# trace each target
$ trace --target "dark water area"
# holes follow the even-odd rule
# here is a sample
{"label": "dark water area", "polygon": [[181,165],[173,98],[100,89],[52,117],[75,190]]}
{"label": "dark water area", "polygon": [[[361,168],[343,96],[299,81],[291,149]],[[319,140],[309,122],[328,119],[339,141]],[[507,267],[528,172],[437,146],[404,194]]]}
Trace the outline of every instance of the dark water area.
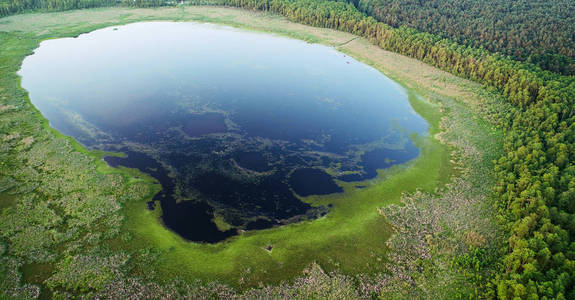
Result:
{"label": "dark water area", "polygon": [[409,140],[405,145],[403,149],[375,149],[367,152],[361,155],[361,161],[359,165],[362,167],[362,171],[357,173],[338,176],[337,179],[346,182],[362,181],[375,178],[378,174],[377,169],[384,169],[396,164],[402,164],[416,157],[419,153],[419,149]]}
{"label": "dark water area", "polygon": [[190,114],[183,127],[183,130],[188,136],[193,137],[200,136],[212,133],[223,133],[227,131],[227,128],[225,122],[225,118],[223,115],[215,113],[206,113],[204,114]]}
{"label": "dark water area", "polygon": [[[330,207],[312,207],[299,198],[343,192],[338,182],[359,182],[377,177],[377,170],[406,162],[418,156],[420,150],[408,139],[409,134],[425,135],[429,125],[410,106],[406,92],[398,85],[374,69],[328,47],[271,35],[206,24],[159,22],[149,22],[99,30],[73,38],[44,41],[34,54],[25,59],[20,72],[23,87],[29,91],[32,102],[50,122],[52,127],[74,138],[89,148],[127,153],[127,157],[105,157],[108,165],[136,168],[156,178],[163,188],[146,207],[153,210],[157,202],[161,207],[163,224],[187,240],[212,243],[219,242],[244,230],[258,230],[319,217],[328,213]],[[219,221],[232,228],[222,232],[215,223],[216,215]]]}
{"label": "dark water area", "polygon": [[258,172],[263,172],[271,170],[267,160],[263,153],[257,152],[236,152],[233,158],[240,167]]}
{"label": "dark water area", "polygon": [[296,169],[290,176],[289,183],[295,192],[297,194],[303,197],[314,195],[325,195],[335,193],[343,192],[343,189],[335,183],[332,177],[323,170],[311,168]]}
{"label": "dark water area", "polygon": [[[175,184],[164,167],[154,159],[142,153],[127,151],[127,157],[105,157],[104,159],[110,166],[114,167],[123,166],[131,168],[135,168],[154,177],[162,186],[162,190],[154,196],[153,201],[157,201],[161,204],[162,212],[162,218],[164,225],[178,233],[182,237],[189,240],[194,241],[213,243],[220,241],[237,234],[237,230],[232,229],[222,232],[217,227],[212,221],[213,217],[213,208],[206,203],[202,202],[183,201],[178,203],[174,195]],[[149,201],[147,207],[154,206]]]}

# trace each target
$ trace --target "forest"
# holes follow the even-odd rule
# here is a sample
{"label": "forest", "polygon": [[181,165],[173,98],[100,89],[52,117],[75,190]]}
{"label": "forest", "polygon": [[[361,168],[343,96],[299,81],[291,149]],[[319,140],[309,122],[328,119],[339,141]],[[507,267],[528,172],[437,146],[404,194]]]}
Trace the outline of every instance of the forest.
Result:
{"label": "forest", "polygon": [[477,1],[465,0],[449,1],[371,0],[349,0],[355,7],[382,22],[395,27],[405,26],[449,38],[461,44],[484,48],[493,52],[499,52],[519,60],[534,63],[542,68],[567,75],[575,75],[575,35],[575,4],[571,1],[543,1],[539,0],[523,1]]}
{"label": "forest", "polygon": [[[552,10],[543,12],[539,1],[525,1],[510,14],[511,7],[499,8],[486,2],[474,6],[470,1],[454,1],[452,6],[439,5],[440,1],[432,1],[413,3],[398,1],[357,2],[353,3],[316,0],[207,0],[192,3],[231,6],[271,12],[285,16],[294,22],[348,32],[364,37],[381,48],[414,58],[456,75],[478,82],[503,95],[513,108],[508,114],[504,126],[504,155],[495,161],[496,184],[493,188],[496,199],[499,223],[507,235],[505,245],[501,248],[497,274],[480,282],[483,291],[481,297],[505,299],[575,299],[575,77],[563,75],[573,73],[574,38],[573,3],[568,1],[557,2]],[[123,3],[108,0],[80,1],[4,1],[0,2],[0,16],[35,10],[62,10],[115,5],[146,6],[172,5],[161,1],[139,1]],[[494,23],[495,18],[504,20]]]}

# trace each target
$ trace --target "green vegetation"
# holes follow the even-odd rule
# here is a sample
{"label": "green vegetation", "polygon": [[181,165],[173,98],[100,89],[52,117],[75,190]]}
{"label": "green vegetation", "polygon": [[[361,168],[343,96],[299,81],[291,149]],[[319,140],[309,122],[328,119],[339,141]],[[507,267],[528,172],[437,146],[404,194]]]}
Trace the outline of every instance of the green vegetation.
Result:
{"label": "green vegetation", "polygon": [[[155,15],[148,11],[138,18],[122,17],[93,24],[76,23],[17,33],[1,33],[2,110],[2,185],[8,193],[22,195],[16,205],[3,210],[2,236],[9,255],[1,259],[8,275],[25,262],[55,262],[56,271],[45,283],[60,293],[110,291],[114,281],[116,290],[128,290],[128,276],[156,280],[189,265],[191,273],[178,275],[211,279],[225,270],[245,280],[238,285],[253,286],[265,278],[273,282],[296,276],[314,260],[323,268],[348,274],[365,273],[358,287],[342,274],[325,275],[315,264],[303,275],[323,284],[305,286],[301,281],[248,292],[268,295],[297,290],[302,295],[319,297],[328,293],[351,297],[383,292],[385,296],[401,295],[413,297],[470,295],[506,299],[574,298],[575,245],[573,241],[574,224],[575,138],[573,103],[575,96],[575,79],[547,72],[528,64],[408,28],[395,29],[361,13],[353,5],[340,2],[300,0],[218,0],[214,3],[273,12],[304,24],[341,30],[361,36],[382,48],[412,57],[454,74],[477,81],[502,94],[506,100],[504,104],[476,89],[481,100],[467,101],[469,94],[453,95],[458,101],[434,94],[439,85],[470,90],[451,76],[437,75],[428,86],[423,75],[413,79],[399,69],[394,77],[408,85],[422,85],[425,97],[438,101],[451,119],[442,122],[449,130],[440,137],[457,148],[465,172],[437,198],[431,194],[449,168],[449,154],[432,136],[424,139],[422,156],[403,170],[391,170],[385,180],[361,191],[346,191],[346,197],[359,199],[363,205],[350,205],[351,201],[336,198],[333,212],[324,219],[238,237],[228,245],[207,246],[186,244],[162,230],[151,214],[134,207],[151,189],[149,181],[135,179],[127,173],[106,175],[96,171],[102,163],[73,148],[70,141],[55,137],[28,102],[15,74],[22,58],[33,50],[41,39],[74,35],[100,26],[147,19],[195,19],[184,9],[174,9],[174,15]],[[369,45],[350,36],[335,43],[327,31],[301,30],[319,42],[337,45],[377,67],[386,55],[375,52],[368,54]],[[507,239],[499,250],[489,247],[484,240],[494,241],[489,225],[469,227],[490,219],[474,220],[473,211],[489,212],[484,196],[491,185],[495,187],[494,205]],[[495,149],[488,123],[473,116],[485,116],[504,130],[502,153]],[[382,238],[389,235],[382,213],[400,231],[386,245],[397,250],[382,261],[386,246]],[[15,274],[3,286],[16,296],[32,291],[29,286],[20,286]],[[165,288],[193,295],[201,287],[171,282]],[[413,97],[415,107],[436,126],[431,133],[439,133],[438,118],[431,110],[418,108],[420,102]],[[377,208],[400,200],[403,191],[415,192],[417,187],[423,191],[404,198],[404,207]],[[126,213],[124,227],[142,230],[118,235],[119,209]],[[236,20],[195,15],[196,19],[248,26]],[[254,22],[250,27],[268,31],[291,32]],[[98,241],[114,237],[114,247],[100,249]],[[404,221],[408,216],[427,221],[416,227]],[[98,266],[87,270],[79,270],[86,260],[97,262]],[[402,281],[420,284],[418,290],[401,285]],[[160,267],[157,274],[139,266],[154,265]],[[490,180],[489,161],[495,164],[494,180]],[[174,256],[188,261],[169,264]],[[260,248],[274,245],[270,255]],[[300,234],[302,228],[309,229],[314,235]],[[137,281],[142,291],[151,285]],[[73,270],[78,276],[73,280],[67,276]],[[205,294],[219,287],[204,287]],[[384,267],[392,276],[381,274]],[[443,213],[455,215],[437,217]]]}
{"label": "green vegetation", "polygon": [[575,36],[571,33],[575,32],[575,2],[566,0],[558,1],[530,0],[526,1],[497,1],[493,0],[481,1],[466,0],[448,1],[441,0],[421,1],[397,0],[347,0],[360,10],[393,27],[407,26],[422,31],[450,38],[462,44],[477,47],[484,47],[491,52],[499,52],[517,59],[533,63],[544,69],[569,75],[575,75]]}
{"label": "green vegetation", "polygon": [[0,0],[0,16],[4,16],[17,13],[36,11],[56,11],[102,7],[114,6],[119,4],[121,5],[139,7],[154,7],[168,5],[172,5],[177,2],[170,2],[163,0],[136,0],[132,1],[126,0],[119,1],[115,0],[46,0],[26,0],[22,1],[6,0]]}

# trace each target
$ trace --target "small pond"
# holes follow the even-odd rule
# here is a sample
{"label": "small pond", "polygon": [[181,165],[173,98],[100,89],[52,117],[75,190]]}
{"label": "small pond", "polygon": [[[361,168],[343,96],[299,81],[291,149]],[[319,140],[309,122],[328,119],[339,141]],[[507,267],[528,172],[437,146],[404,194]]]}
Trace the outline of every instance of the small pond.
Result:
{"label": "small pond", "polygon": [[166,22],[149,22],[102,29],[78,37],[44,41],[34,54],[26,58],[21,68],[22,86],[28,90],[33,103],[57,130],[76,139],[88,148],[124,152],[126,157],[105,157],[109,165],[137,168],[156,178],[164,187],[147,209],[155,209],[155,202],[161,206],[163,224],[187,240],[212,243],[221,241],[244,230],[257,230],[319,217],[329,212],[330,207],[313,207],[302,200],[307,196],[343,193],[342,182],[359,182],[375,178],[378,170],[406,162],[418,156],[419,150],[407,136],[414,134],[425,135],[428,125],[411,107],[405,90],[376,70],[329,47],[272,35],[207,24]]}

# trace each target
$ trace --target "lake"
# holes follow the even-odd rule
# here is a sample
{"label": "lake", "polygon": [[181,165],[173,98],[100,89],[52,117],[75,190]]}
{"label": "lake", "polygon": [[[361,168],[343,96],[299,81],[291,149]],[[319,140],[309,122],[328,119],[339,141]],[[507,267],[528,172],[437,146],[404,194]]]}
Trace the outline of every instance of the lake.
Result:
{"label": "lake", "polygon": [[330,206],[314,207],[303,201],[309,196],[343,193],[342,182],[361,182],[376,178],[379,170],[414,159],[420,152],[408,136],[426,134],[428,124],[411,108],[406,90],[375,69],[329,47],[273,35],[208,24],[167,22],[146,22],[102,29],[78,37],[44,41],[35,52],[24,60],[20,73],[23,87],[29,91],[31,101],[58,131],[73,137],[88,148],[124,152],[126,157],[105,157],[108,165],[136,168],[156,178],[162,185],[162,189],[147,206],[153,210],[159,202],[164,226],[190,241],[216,243],[246,230],[258,230],[317,218],[329,213]]}

